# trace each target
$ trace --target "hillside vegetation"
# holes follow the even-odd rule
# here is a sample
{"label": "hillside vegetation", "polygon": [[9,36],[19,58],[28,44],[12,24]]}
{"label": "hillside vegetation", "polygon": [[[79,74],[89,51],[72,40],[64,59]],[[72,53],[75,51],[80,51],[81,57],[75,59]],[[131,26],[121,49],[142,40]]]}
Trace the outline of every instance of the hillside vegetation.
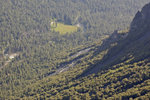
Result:
{"label": "hillside vegetation", "polygon": [[[139,11],[134,19],[133,18],[135,14],[145,3],[149,2],[149,0],[88,0],[17,0],[0,0],[0,75],[0,99],[4,100],[11,99],[54,99],[83,99],[87,98],[96,99],[107,99],[122,98],[125,100],[129,98],[143,98],[141,99],[149,98],[149,59],[150,53],[149,28],[149,10],[149,6],[145,6],[141,12]],[[53,19],[57,19],[58,25],[53,31],[50,21]],[[81,29],[77,29],[76,25],[81,24]],[[128,27],[132,19],[131,27]],[[124,28],[129,30],[123,32]]]}
{"label": "hillside vegetation", "polygon": [[125,62],[118,64],[107,70],[101,71],[97,74],[91,75],[87,77],[81,78],[75,81],[75,77],[79,72],[76,70],[69,72],[64,73],[59,75],[44,79],[31,86],[30,86],[25,90],[23,95],[22,96],[25,100],[25,98],[32,99],[36,98],[37,99],[47,99],[45,98],[54,99],[61,99],[65,100],[74,99],[78,100],[87,99],[109,99],[113,100],[117,99],[121,100],[134,99],[146,99],[150,98],[150,79],[149,81],[150,75],[150,64],[148,59],[145,59],[145,60],[134,63]]}
{"label": "hillside vegetation", "polygon": [[[96,43],[94,47],[91,47],[90,52],[80,58],[79,63],[76,63],[75,67],[69,69],[69,70],[54,76],[47,77],[39,81],[23,90],[20,96],[22,98],[34,99],[32,98],[40,99],[47,99],[45,98],[54,99],[61,99],[65,100],[74,99],[104,99],[113,100],[120,99],[118,100],[138,99],[136,100],[150,99],[150,60],[149,55],[150,45],[149,47],[150,42],[149,38],[150,28],[150,19],[149,21],[150,13],[149,9],[150,7],[150,3],[143,7],[142,11],[137,13],[131,25],[129,32],[123,34],[129,34],[124,37],[124,35],[119,33],[115,33],[107,39],[100,45]],[[147,22],[142,24],[137,24],[140,22]],[[138,27],[145,25],[140,29]],[[128,42],[132,42],[128,45],[127,44]],[[117,45],[111,45],[115,43]]]}

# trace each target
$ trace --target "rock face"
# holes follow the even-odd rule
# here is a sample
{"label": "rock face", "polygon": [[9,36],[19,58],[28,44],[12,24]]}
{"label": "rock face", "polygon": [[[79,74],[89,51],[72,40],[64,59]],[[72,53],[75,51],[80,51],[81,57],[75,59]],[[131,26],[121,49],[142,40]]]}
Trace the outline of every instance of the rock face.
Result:
{"label": "rock face", "polygon": [[[111,61],[115,63],[120,62],[122,62],[121,58],[123,61],[130,58],[129,55],[132,55],[134,57],[134,61],[135,61],[146,58],[146,57],[150,56],[150,51],[149,53],[150,47],[150,3],[144,6],[141,11],[138,11],[133,20],[130,26],[130,29],[128,35],[124,40],[120,41],[118,41],[118,45],[109,50],[108,55],[107,53],[106,61],[107,61],[109,60],[109,62]],[[111,59],[113,58],[113,60],[110,60],[109,59]]]}
{"label": "rock face", "polygon": [[[149,53],[150,47],[150,3],[146,4],[142,9],[142,10],[137,12],[130,26],[130,29],[128,35],[124,40],[119,43],[118,44],[118,45],[111,50],[110,50],[109,54],[112,55],[109,57],[117,55],[119,57],[117,58],[116,56],[116,60],[119,61],[119,58],[120,60],[122,56],[127,59],[129,59],[129,58],[128,54],[133,56],[134,57],[134,61],[135,61],[146,58],[146,57],[150,56],[150,51]],[[117,54],[117,52],[120,52],[120,55]],[[116,49],[116,53],[114,52]],[[120,48],[122,49],[119,49]]]}
{"label": "rock face", "polygon": [[[107,44],[111,43],[113,41],[117,42],[117,45],[111,48],[108,52],[103,58],[103,59],[96,64],[95,64],[93,68],[92,68],[88,71],[83,74],[84,75],[86,75],[99,72],[100,69],[103,68],[110,67],[114,65],[125,61],[129,59],[133,59],[130,62],[132,63],[140,60],[149,58],[150,59],[150,24],[150,3],[143,7],[141,12],[139,11],[138,11],[133,20],[131,24],[131,26],[128,34],[127,37],[126,37],[121,40],[118,40],[117,38],[119,38],[119,35],[115,32],[107,39],[108,41],[104,41],[104,46],[103,44],[101,47],[101,48],[105,48],[106,45],[105,44]],[[114,41],[116,40],[116,38],[118,41]],[[106,42],[110,42],[108,43]]]}
{"label": "rock face", "polygon": [[143,7],[141,11],[138,11],[131,24],[130,31],[132,32],[136,31],[140,31],[141,33],[141,31],[150,29],[150,3],[148,4],[147,4]]}

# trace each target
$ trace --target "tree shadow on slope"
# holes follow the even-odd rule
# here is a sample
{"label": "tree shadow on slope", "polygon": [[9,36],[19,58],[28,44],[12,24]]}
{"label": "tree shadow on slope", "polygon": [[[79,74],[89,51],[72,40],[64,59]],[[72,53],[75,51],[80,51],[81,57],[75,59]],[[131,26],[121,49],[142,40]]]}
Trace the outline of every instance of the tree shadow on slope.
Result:
{"label": "tree shadow on slope", "polygon": [[[118,64],[125,61],[129,59],[133,59],[128,63],[131,63],[135,62],[148,58],[150,55],[150,32],[148,31],[141,31],[140,35],[135,36],[129,34],[127,37],[123,37],[125,36],[119,34],[116,32],[113,33],[108,39],[104,40],[103,44],[101,46],[97,47],[95,52],[94,52],[92,57],[91,58],[91,59],[95,56],[103,51],[108,49],[108,51],[106,55],[101,59],[103,60],[98,61],[94,64],[90,64],[90,67],[88,68],[80,75],[77,77],[82,77],[86,76],[90,74],[97,73],[101,70],[104,70],[109,68],[114,65]],[[111,45],[115,43],[117,45],[113,46]],[[134,34],[138,33],[136,32],[138,31],[134,31]]]}

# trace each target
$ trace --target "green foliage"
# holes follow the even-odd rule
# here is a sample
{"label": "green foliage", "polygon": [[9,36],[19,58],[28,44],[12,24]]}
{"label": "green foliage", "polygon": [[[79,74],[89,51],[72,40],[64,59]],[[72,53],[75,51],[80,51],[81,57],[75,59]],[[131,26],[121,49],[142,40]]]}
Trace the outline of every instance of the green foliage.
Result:
{"label": "green foliage", "polygon": [[34,89],[34,93],[28,91],[25,88],[24,94],[29,93],[23,97],[33,96],[33,98],[37,98],[32,94],[37,94],[42,97],[44,91],[45,92],[50,95],[48,96],[51,98],[59,99],[60,98],[66,99],[72,97],[71,99],[84,99],[88,98],[95,99],[103,99],[101,98],[110,99],[119,99],[120,97],[125,100],[125,99],[134,98],[132,99],[141,98],[149,98],[150,86],[149,88],[150,79],[149,81],[150,75],[150,67],[148,67],[150,63],[147,63],[148,59],[132,64],[126,64],[126,62],[117,65],[112,67],[112,69],[109,69],[104,71],[100,71],[98,74],[92,75],[78,79],[72,80],[75,78],[78,73],[76,73],[76,75],[70,75],[72,72],[63,73],[59,75],[50,77],[37,82],[31,86],[27,87],[33,89]]}
{"label": "green foliage", "polygon": [[[103,40],[106,36],[101,36],[105,33],[108,34],[115,29],[121,29],[127,27],[134,14],[144,3],[148,2],[148,0],[136,0],[132,1],[128,0],[108,0],[110,1],[102,0],[59,0],[5,0],[1,0],[0,3],[0,70],[0,99],[44,99],[48,98],[53,99],[85,99],[89,98],[93,99],[116,98],[147,98],[149,95],[149,74],[149,64],[143,62],[144,60],[140,63],[123,64],[113,69],[101,71],[98,75],[92,75],[82,78],[79,77],[88,69],[95,66],[107,53],[111,48],[110,44],[106,46],[101,45]],[[149,44],[145,44],[148,46],[143,49],[139,49],[132,55],[138,58],[142,58],[143,54],[148,56],[149,52]],[[68,27],[61,32],[58,26],[54,32],[51,29],[50,21],[53,19],[57,20],[61,26],[61,28]],[[81,30],[77,31],[72,31],[77,29],[76,24],[81,24]],[[71,32],[73,34],[68,34],[62,35],[58,34],[57,29],[61,33]],[[10,60],[11,54],[17,54],[17,56]],[[146,43],[146,40],[138,44],[140,46]],[[128,84],[131,85],[131,89],[127,88]],[[136,46],[131,49],[135,50],[138,46]],[[137,89],[132,85],[135,85],[139,88]],[[140,68],[137,64],[142,64]],[[132,71],[128,70],[131,66]],[[125,77],[129,75],[131,74],[131,77]],[[133,93],[132,89],[137,92]],[[140,52],[141,55],[136,55]],[[63,68],[66,70],[61,70]],[[77,55],[79,56],[72,56]]]}

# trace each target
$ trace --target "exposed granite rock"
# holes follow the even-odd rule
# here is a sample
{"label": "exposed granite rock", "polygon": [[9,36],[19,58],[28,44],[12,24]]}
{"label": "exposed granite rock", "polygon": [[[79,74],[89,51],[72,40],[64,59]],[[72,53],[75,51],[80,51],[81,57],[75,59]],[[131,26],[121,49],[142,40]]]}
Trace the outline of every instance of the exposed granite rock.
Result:
{"label": "exposed granite rock", "polygon": [[133,20],[131,24],[130,31],[131,34],[133,31],[140,31],[150,29],[150,3],[148,4],[147,4],[143,7],[141,11],[138,11]]}

